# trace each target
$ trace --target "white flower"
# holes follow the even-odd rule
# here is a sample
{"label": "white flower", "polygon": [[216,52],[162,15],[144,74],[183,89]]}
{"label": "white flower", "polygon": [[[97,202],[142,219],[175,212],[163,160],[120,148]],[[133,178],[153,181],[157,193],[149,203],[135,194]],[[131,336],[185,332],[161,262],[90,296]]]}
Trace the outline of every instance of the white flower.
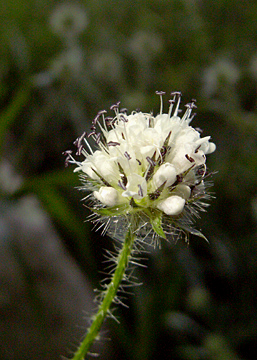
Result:
{"label": "white flower", "polygon": [[[206,171],[206,155],[215,151],[215,145],[210,142],[210,135],[202,138],[200,132],[190,126],[190,122],[193,118],[192,111],[195,106],[195,102],[186,105],[187,109],[182,117],[178,117],[181,94],[177,92],[172,93],[173,98],[170,102],[170,107],[168,113],[163,113],[162,92],[158,92],[161,98],[160,114],[155,117],[151,114],[139,112],[133,112],[128,116],[125,110],[119,111],[119,103],[111,107],[115,114],[113,118],[105,117],[105,111],[99,112],[93,122],[92,133],[87,136],[92,138],[96,141],[98,149],[93,152],[84,133],[75,143],[78,148],[77,154],[86,156],[82,162],[78,162],[71,156],[71,152],[67,152],[69,162],[77,164],[75,171],[80,171],[84,185],[83,189],[92,191],[93,206],[92,210],[104,219],[116,219],[129,218],[130,214],[139,214],[141,222],[146,221],[157,235],[163,237],[179,227],[184,233],[197,231],[191,229],[192,216],[205,207],[203,200],[209,199],[204,182]],[[101,132],[96,132],[98,126]],[[87,150],[83,147],[86,143]],[[112,223],[108,220],[108,224]]]}
{"label": "white flower", "polygon": [[82,32],[83,32],[87,25],[88,21],[87,15],[84,9],[76,4],[70,3],[64,3],[58,5],[54,10],[50,17],[49,21],[52,31],[61,36],[66,37],[72,37],[76,36]]}
{"label": "white flower", "polygon": [[147,195],[147,183],[144,177],[141,176],[136,174],[133,174],[128,176],[128,180],[127,184],[126,189],[127,190],[122,193],[122,196],[127,197],[131,197],[139,200],[143,198]]}
{"label": "white flower", "polygon": [[176,170],[173,164],[167,163],[163,163],[165,164],[162,164],[153,176],[153,182],[156,188],[159,188],[163,183],[165,188],[171,186],[176,180]]}
{"label": "white flower", "polygon": [[175,195],[173,196],[171,196],[162,201],[157,205],[158,209],[164,212],[165,214],[170,215],[178,215],[183,211],[185,203],[185,199],[182,198],[182,197]]}
{"label": "white flower", "polygon": [[97,199],[105,205],[111,207],[115,205],[119,202],[119,195],[118,191],[111,187],[108,187],[104,186],[100,188],[99,191],[94,191],[94,193],[93,193],[96,199]]}

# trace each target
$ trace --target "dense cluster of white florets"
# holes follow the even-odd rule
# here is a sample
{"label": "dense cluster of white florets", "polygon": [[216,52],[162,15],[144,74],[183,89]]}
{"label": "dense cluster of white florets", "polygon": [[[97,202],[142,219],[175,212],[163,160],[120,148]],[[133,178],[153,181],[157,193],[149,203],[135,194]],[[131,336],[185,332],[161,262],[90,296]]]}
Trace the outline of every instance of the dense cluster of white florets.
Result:
{"label": "dense cluster of white florets", "polygon": [[[81,174],[85,189],[91,191],[91,199],[95,200],[92,210],[104,217],[114,218],[127,217],[131,214],[137,214],[145,221],[146,217],[157,235],[165,237],[163,226],[169,222],[174,230],[175,224],[182,224],[182,230],[187,231],[186,221],[190,221],[193,216],[197,214],[197,210],[203,210],[204,203],[202,200],[208,198],[205,187],[204,180],[206,173],[206,154],[214,152],[216,147],[210,140],[210,135],[202,138],[199,131],[189,125],[193,117],[192,110],[196,107],[194,100],[186,106],[186,110],[182,117],[179,116],[179,108],[181,96],[179,92],[173,92],[168,113],[163,113],[162,92],[157,92],[160,96],[161,101],[160,114],[154,117],[152,113],[133,112],[128,116],[126,109],[119,110],[119,102],[110,108],[114,111],[115,117],[106,117],[106,111],[100,111],[93,122],[91,134],[84,134],[76,140],[77,150],[78,155],[84,155],[85,159],[81,162],[75,161],[70,152],[66,152],[68,156],[68,161],[77,164],[75,171]],[[87,137],[91,137],[97,142],[97,150],[93,151],[88,142]]]}

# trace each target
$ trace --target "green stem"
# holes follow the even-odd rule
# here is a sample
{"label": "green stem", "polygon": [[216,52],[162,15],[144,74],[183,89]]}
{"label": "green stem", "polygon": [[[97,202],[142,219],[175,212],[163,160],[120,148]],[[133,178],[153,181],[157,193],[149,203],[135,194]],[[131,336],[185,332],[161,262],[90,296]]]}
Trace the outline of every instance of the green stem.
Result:
{"label": "green stem", "polygon": [[88,330],[86,337],[84,338],[76,352],[71,360],[83,360],[97,336],[106,317],[109,311],[111,305],[115,298],[120,285],[122,281],[127,267],[129,262],[130,256],[132,251],[135,238],[134,230],[136,225],[132,218],[132,220],[117,259],[117,266],[115,271],[107,288],[103,293],[103,299],[100,304],[97,313],[93,318],[93,322]]}

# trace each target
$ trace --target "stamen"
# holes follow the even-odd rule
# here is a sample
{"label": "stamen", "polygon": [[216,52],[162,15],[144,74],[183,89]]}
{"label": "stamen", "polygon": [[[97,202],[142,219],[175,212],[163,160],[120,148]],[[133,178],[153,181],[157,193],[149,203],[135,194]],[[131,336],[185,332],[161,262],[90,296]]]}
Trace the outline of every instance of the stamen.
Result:
{"label": "stamen", "polygon": [[97,125],[96,124],[100,116],[100,114],[98,113],[92,122],[93,125]]}
{"label": "stamen", "polygon": [[120,179],[118,182],[118,185],[124,190],[126,190],[126,187]]}
{"label": "stamen", "polygon": [[197,108],[197,107],[194,102],[196,100],[192,100],[192,102],[185,105],[186,108],[187,106],[187,109],[182,119],[182,121],[186,121],[190,120],[190,121],[193,119],[190,119],[190,116],[193,108]]}
{"label": "stamen", "polygon": [[111,126],[114,119],[112,118],[114,117],[106,117],[105,120],[105,122],[107,126]]}
{"label": "stamen", "polygon": [[177,103],[176,109],[175,110],[173,116],[177,116],[178,114],[179,106],[182,94],[180,91],[175,91],[171,93],[171,96],[173,96],[173,99],[175,103],[176,97],[178,98]]}
{"label": "stamen", "polygon": [[[204,132],[203,131],[201,128],[198,127],[194,129],[200,133]],[[195,115],[195,114],[194,113],[194,115]]]}
{"label": "stamen", "polygon": [[119,162],[118,164],[119,170],[122,182],[122,184],[126,187],[128,181],[124,171],[121,165],[120,164]]}
{"label": "stamen", "polygon": [[195,150],[195,151],[193,152],[198,153],[198,151],[201,146],[200,144]]}
{"label": "stamen", "polygon": [[95,130],[93,131],[87,135],[88,138],[96,134]]}
{"label": "stamen", "polygon": [[[89,143],[85,137],[84,140],[86,144],[92,155],[93,155],[94,152],[93,151]],[[89,135],[88,136],[89,138]]]}
{"label": "stamen", "polygon": [[99,145],[100,141],[100,139],[101,133],[97,133],[99,134],[96,134],[96,136],[95,140],[98,145]]}
{"label": "stamen", "polygon": [[131,157],[127,151],[124,153],[125,158],[128,160],[132,159],[131,158]]}
{"label": "stamen", "polygon": [[64,163],[66,168],[67,166],[68,168],[70,158],[69,154],[65,159]]}
{"label": "stamen", "polygon": [[93,125],[96,125],[101,115],[103,115],[108,112],[105,110],[100,110],[97,114],[95,118],[92,122]]}
{"label": "stamen", "polygon": [[66,155],[67,155],[67,156],[65,160],[65,167],[66,167],[70,164],[68,163],[73,163],[79,166],[81,165],[81,163],[75,160],[71,154],[72,154],[72,151],[71,150],[67,150],[65,151],[61,154]]}
{"label": "stamen", "polygon": [[163,107],[163,100],[162,96],[165,95],[165,92],[161,91],[156,91],[156,94],[160,96],[160,115],[162,115]]}
{"label": "stamen", "polygon": [[195,160],[187,154],[185,156],[187,159],[188,160],[192,163],[196,161]]}
{"label": "stamen", "polygon": [[78,148],[76,154],[76,155],[80,156],[82,153],[83,147],[82,143]]}
{"label": "stamen", "polygon": [[128,122],[128,120],[123,114],[119,114],[119,120],[123,121],[124,122]]}
{"label": "stamen", "polygon": [[98,117],[100,117],[100,116],[105,114],[106,113],[108,112],[105,110],[100,110],[98,113]]}
{"label": "stamen", "polygon": [[68,155],[72,154],[72,150],[67,150],[61,153],[64,155]]}
{"label": "stamen", "polygon": [[168,118],[172,117],[171,116],[171,113],[175,102],[172,98],[172,100],[170,99],[169,101],[170,105],[168,113]]}
{"label": "stamen", "polygon": [[142,188],[140,184],[138,184],[138,189],[139,187],[138,194],[139,196],[143,197],[143,192]]}
{"label": "stamen", "polygon": [[120,101],[118,102],[117,103],[112,105],[110,108],[110,110],[115,110],[113,111],[117,110],[120,104]]}
{"label": "stamen", "polygon": [[85,138],[86,134],[86,132],[83,132],[83,134],[75,140],[73,144],[77,146],[78,148],[81,147],[83,139]]}
{"label": "stamen", "polygon": [[177,179],[175,183],[181,183],[183,180],[183,176],[179,175],[177,175],[176,178]]}
{"label": "stamen", "polygon": [[109,146],[118,146],[121,144],[118,142],[111,141],[106,144]]}
{"label": "stamen", "polygon": [[154,167],[155,165],[156,167],[156,162],[148,156],[147,155],[146,159],[150,165]]}
{"label": "stamen", "polygon": [[156,165],[155,159],[156,155],[156,151],[155,151],[151,159],[148,155],[146,158],[147,162],[148,160],[149,165],[144,175],[144,176],[147,182],[153,175],[154,169],[154,168]]}

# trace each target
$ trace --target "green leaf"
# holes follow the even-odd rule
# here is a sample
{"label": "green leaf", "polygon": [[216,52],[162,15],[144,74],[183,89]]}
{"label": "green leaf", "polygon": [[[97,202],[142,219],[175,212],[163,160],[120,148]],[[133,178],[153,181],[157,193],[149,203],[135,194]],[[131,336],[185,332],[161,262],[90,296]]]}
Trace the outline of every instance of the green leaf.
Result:
{"label": "green leaf", "polygon": [[121,204],[123,205],[111,207],[98,209],[90,208],[91,211],[97,213],[98,215],[105,216],[111,216],[109,217],[116,216],[120,216],[125,215],[128,213],[129,209],[129,205],[127,204]]}
{"label": "green leaf", "polygon": [[152,213],[149,217],[153,229],[157,234],[158,235],[162,238],[166,239],[166,236],[163,230],[162,225],[162,213],[160,212],[153,214],[155,215],[154,217]]}
{"label": "green leaf", "polygon": [[191,234],[202,238],[207,242],[209,243],[208,239],[202,234],[199,230],[188,227],[190,226],[182,225],[182,227],[180,223],[180,226],[179,224],[180,228],[186,232]]}

